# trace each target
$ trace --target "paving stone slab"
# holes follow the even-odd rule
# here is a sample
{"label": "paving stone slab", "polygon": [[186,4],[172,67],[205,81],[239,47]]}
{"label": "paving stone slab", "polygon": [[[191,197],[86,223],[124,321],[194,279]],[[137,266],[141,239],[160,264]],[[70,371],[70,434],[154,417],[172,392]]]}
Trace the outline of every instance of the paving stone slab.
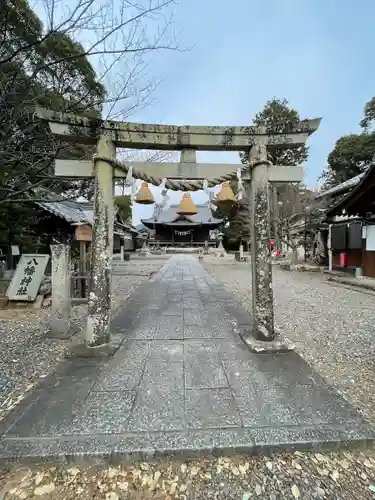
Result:
{"label": "paving stone slab", "polygon": [[170,316],[161,316],[159,320],[158,320],[156,324],[159,328],[163,328],[162,327],[171,329],[172,328],[176,330],[177,331],[182,331],[184,322],[183,321],[183,316],[181,315],[177,316],[173,315],[168,315]]}
{"label": "paving stone slab", "polygon": [[228,386],[228,381],[224,371],[223,366],[216,351],[206,350],[198,347],[195,353],[189,351],[185,353],[184,361],[185,365],[185,385],[187,389],[219,388]]}
{"label": "paving stone slab", "polygon": [[71,435],[82,435],[87,434],[91,435],[100,434],[115,434],[127,431],[127,422],[133,406],[136,395],[135,391],[124,391],[122,392],[92,392],[86,399],[80,410],[75,415],[69,427],[64,433]]}
{"label": "paving stone slab", "polygon": [[184,390],[174,387],[169,384],[154,384],[146,389],[142,389],[138,390],[136,400],[129,420],[128,431],[177,430],[185,428]]}
{"label": "paving stone slab", "polygon": [[167,294],[165,295],[165,299],[166,303],[170,303],[174,304],[175,303],[183,305],[183,294],[177,293],[173,293],[171,294]]}
{"label": "paving stone slab", "polygon": [[183,314],[183,304],[180,302],[166,302],[163,307],[162,310],[162,315],[165,316],[182,316]]}
{"label": "paving stone slab", "polygon": [[186,339],[190,340],[203,339],[212,339],[214,338],[213,334],[213,330],[207,326],[201,327],[203,326],[191,325],[184,325],[183,334],[183,338]]}
{"label": "paving stone slab", "polygon": [[184,360],[184,345],[183,341],[177,341],[171,340],[169,341],[155,340],[150,347],[150,359],[156,359],[162,362],[176,362]]}
{"label": "paving stone slab", "polygon": [[186,416],[188,428],[198,428],[202,429],[217,428],[238,427],[242,425],[241,419],[229,389],[223,388],[215,388],[213,389],[194,389],[186,390],[185,399],[186,397]]}
{"label": "paving stone slab", "polygon": [[184,311],[183,320],[185,325],[190,325],[203,326],[207,325],[205,318],[200,309],[195,308],[193,309],[184,309]]}
{"label": "paving stone slab", "polygon": [[193,298],[184,296],[183,305],[184,309],[199,309],[199,315],[204,309],[204,305],[202,301],[199,297]]}
{"label": "paving stone slab", "polygon": [[143,390],[158,385],[168,386],[184,391],[184,366],[182,361],[163,362],[155,358],[150,358],[146,364],[139,387]]}
{"label": "paving stone slab", "polygon": [[131,328],[127,331],[124,331],[123,334],[124,338],[128,339],[143,340],[153,340],[155,337],[155,333],[157,328],[157,324],[139,324],[139,325]]}
{"label": "paving stone slab", "polygon": [[124,368],[114,370],[103,374],[102,378],[99,378],[97,382],[93,387],[93,392],[124,391],[131,391],[137,388],[141,380],[145,364],[145,361],[137,365],[136,369]]}
{"label": "paving stone slab", "polygon": [[299,356],[292,352],[283,354],[262,356],[258,356],[245,350],[240,350],[235,345],[221,343],[219,354],[228,377],[234,389],[238,387],[257,384],[262,384],[270,387],[292,385],[298,384],[303,385],[309,385],[315,383],[320,384],[324,384],[321,378],[314,372],[310,368]]}
{"label": "paving stone slab", "polygon": [[154,340],[163,340],[161,339],[170,340],[181,340],[184,338],[183,327],[179,324],[176,326],[173,324],[164,323],[157,326],[154,336]]}
{"label": "paving stone slab", "polygon": [[81,359],[67,360],[59,364],[54,372],[49,376],[41,380],[38,387],[41,389],[59,386],[60,388],[65,386],[68,390],[70,388],[73,382],[92,382],[93,385],[104,370],[110,365],[110,359],[99,360],[88,358],[90,359]]}
{"label": "paving stone slab", "polygon": [[74,391],[69,387],[49,389],[48,391],[38,391],[37,396],[33,404],[29,406],[16,422],[6,431],[5,436],[12,437],[32,438],[38,436],[53,436],[65,434],[71,423],[74,414],[78,412],[84,401],[91,389],[93,384],[88,381],[74,384]]}

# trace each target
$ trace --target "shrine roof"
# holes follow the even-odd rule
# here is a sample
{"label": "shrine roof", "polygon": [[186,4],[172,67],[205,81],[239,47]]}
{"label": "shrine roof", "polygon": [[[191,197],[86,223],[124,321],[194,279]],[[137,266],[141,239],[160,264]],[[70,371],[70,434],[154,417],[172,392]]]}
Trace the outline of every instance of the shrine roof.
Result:
{"label": "shrine roof", "polygon": [[320,199],[324,197],[331,196],[335,196],[343,192],[347,192],[348,191],[352,188],[358,185],[362,180],[366,172],[362,172],[362,173],[346,181],[327,190],[321,193],[316,196],[316,199]]}
{"label": "shrine roof", "polygon": [[353,188],[332,207],[331,206],[327,212],[327,216],[329,217],[341,215],[344,211],[346,215],[356,215],[364,217],[368,213],[375,213],[375,164],[373,162],[360,178],[360,182],[356,184]]}
{"label": "shrine roof", "polygon": [[53,194],[48,200],[44,201],[37,201],[36,204],[40,207],[49,212],[63,219],[72,224],[79,223],[87,223],[92,224],[93,220],[92,213],[85,211],[80,207],[78,202],[68,200],[60,199],[56,199],[56,201],[49,201],[54,199]]}
{"label": "shrine roof", "polygon": [[198,213],[195,215],[185,215],[183,220],[178,220],[181,216],[176,212],[179,206],[178,204],[174,204],[165,209],[162,209],[156,205],[153,216],[147,219],[142,219],[141,221],[144,225],[151,224],[180,225],[219,225],[223,223],[223,219],[216,219],[212,214],[211,210],[207,204],[195,205]]}
{"label": "shrine roof", "polygon": [[[93,224],[93,204],[89,202],[81,202],[69,199],[45,189],[41,190],[39,188],[38,192],[45,200],[35,202],[39,207],[54,215],[63,219],[72,225],[77,224]],[[115,220],[116,225],[119,229],[134,233],[139,233],[134,227]]]}

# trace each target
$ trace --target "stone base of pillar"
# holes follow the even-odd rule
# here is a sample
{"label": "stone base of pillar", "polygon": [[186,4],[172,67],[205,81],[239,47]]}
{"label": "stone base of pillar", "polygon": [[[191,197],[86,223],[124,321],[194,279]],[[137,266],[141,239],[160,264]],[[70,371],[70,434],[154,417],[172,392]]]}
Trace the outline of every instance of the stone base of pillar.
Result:
{"label": "stone base of pillar", "polygon": [[86,344],[77,344],[70,346],[69,350],[66,354],[66,358],[106,358],[114,355],[118,348],[118,345],[107,344],[103,344],[98,346],[91,347]]}
{"label": "stone base of pillar", "polygon": [[67,340],[80,331],[80,328],[76,325],[74,325],[69,322],[55,318],[52,322],[50,330],[47,334],[48,338],[54,339],[58,339]]}
{"label": "stone base of pillar", "polygon": [[77,341],[71,343],[68,348],[68,352],[66,354],[66,358],[107,358],[114,355],[120,347],[125,340],[123,334],[111,334],[111,339],[109,343],[104,343],[100,345],[96,346],[91,346],[86,343],[84,343]]}
{"label": "stone base of pillar", "polygon": [[295,350],[295,345],[278,330],[275,330],[275,339],[271,341],[263,341],[255,338],[253,328],[250,324],[243,325],[239,325],[235,322],[233,327],[235,332],[238,333],[243,342],[244,342],[251,352],[260,354],[289,352]]}
{"label": "stone base of pillar", "polygon": [[242,339],[247,346],[251,352],[259,354],[280,353],[294,351],[295,347],[292,343],[285,338],[281,339],[276,339],[270,342],[266,342],[258,340],[251,336],[247,336]]}

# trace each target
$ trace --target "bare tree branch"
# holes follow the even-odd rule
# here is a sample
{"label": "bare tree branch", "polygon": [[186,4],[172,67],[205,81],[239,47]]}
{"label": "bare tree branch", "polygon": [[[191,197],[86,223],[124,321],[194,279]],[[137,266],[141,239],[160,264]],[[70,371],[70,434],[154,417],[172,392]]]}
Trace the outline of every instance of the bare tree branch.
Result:
{"label": "bare tree branch", "polygon": [[[14,15],[17,3],[13,0],[5,0],[6,11],[0,21],[0,160],[5,167],[5,175],[1,181],[0,204],[8,200],[17,200],[30,189],[47,181],[55,158],[72,154],[72,146],[55,140],[38,119],[31,119],[27,110],[39,104],[60,111],[96,112],[107,118],[119,118],[126,119],[134,112],[152,103],[154,94],[163,79],[153,74],[149,56],[161,50],[180,50],[175,33],[171,29],[173,0],[121,0],[119,4],[114,4],[112,0],[74,0],[67,4],[59,0],[37,0],[38,8],[43,7],[43,26],[26,4],[24,13],[16,11],[21,23],[25,22],[28,29],[18,32]],[[73,71],[81,65],[92,64],[92,81],[80,81]],[[165,154],[157,153],[155,158],[165,159]],[[105,91],[102,98],[99,89],[104,87]],[[84,66],[86,71],[90,74],[90,66]],[[98,96],[92,92],[96,85]],[[54,53],[53,57],[48,56],[52,48]],[[73,43],[71,52],[66,48]],[[61,96],[57,105],[56,96]],[[24,169],[20,171],[19,165],[23,165]]]}

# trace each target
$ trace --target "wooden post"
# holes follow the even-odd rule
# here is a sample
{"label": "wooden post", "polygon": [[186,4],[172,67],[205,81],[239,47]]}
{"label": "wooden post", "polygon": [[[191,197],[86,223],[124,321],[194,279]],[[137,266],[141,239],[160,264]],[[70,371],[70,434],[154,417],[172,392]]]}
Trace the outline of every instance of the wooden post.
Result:
{"label": "wooden post", "polygon": [[[113,195],[113,169],[110,163],[99,159],[96,163],[93,234],[92,249],[92,258],[90,278],[90,287],[88,305],[88,314],[85,332],[85,342],[88,347],[99,347],[110,343],[111,283],[111,267],[113,255],[113,228],[114,218]],[[115,158],[115,145],[106,137],[101,137],[98,142],[97,151],[99,157]]]}
{"label": "wooden post", "polygon": [[81,298],[85,298],[86,296],[86,280],[84,276],[86,275],[86,242],[84,241],[80,241],[80,263],[79,270],[81,277],[82,275],[81,282]]}
{"label": "wooden post", "polygon": [[329,268],[329,272],[333,270],[333,261],[332,246],[331,242],[332,234],[332,224],[329,224],[328,237],[327,245],[328,249]]}

